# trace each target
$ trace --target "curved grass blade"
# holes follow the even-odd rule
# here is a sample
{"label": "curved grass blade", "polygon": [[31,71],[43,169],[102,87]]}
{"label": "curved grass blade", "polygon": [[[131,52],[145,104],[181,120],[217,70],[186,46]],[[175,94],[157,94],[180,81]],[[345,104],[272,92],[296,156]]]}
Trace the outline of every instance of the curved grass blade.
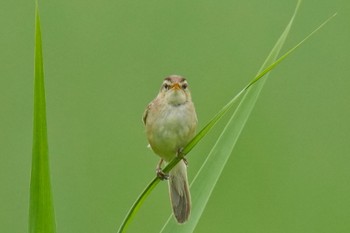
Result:
{"label": "curved grass blade", "polygon": [[[272,70],[281,62],[294,51],[317,31],[322,27],[336,15],[333,15],[304,39],[294,47],[262,71],[244,88],[210,120],[208,124],[187,144],[183,151],[183,156],[187,155],[194,147],[227,112],[233,107],[236,102],[241,96],[244,93],[265,75]],[[119,229],[118,232],[124,232],[138,210],[146,198],[154,188],[159,182],[158,178],[156,176],[149,184],[134,203],[126,216]],[[182,158],[176,158],[170,162],[163,170],[166,172],[170,171]],[[275,45],[273,52],[277,49]],[[274,54],[270,53],[269,58]],[[298,0],[298,7],[300,3]],[[163,230],[166,230],[164,226]],[[266,65],[264,63],[263,67]]]}
{"label": "curved grass blade", "polygon": [[34,74],[35,78],[34,85],[34,110],[33,133],[32,164],[30,190],[29,222],[29,233],[56,233],[56,227],[54,209],[51,190],[49,165],[47,133],[46,112],[43,64],[42,47],[40,21],[38,9],[38,5],[36,2],[35,23],[35,70]]}
{"label": "curved grass blade", "polygon": [[265,71],[267,64],[273,64],[268,67],[274,68],[275,61],[288,35],[296,14],[300,4],[299,0],[292,17],[286,28],[269,54],[256,77],[248,84],[244,90],[247,90],[240,103],[232,115],[206,159],[199,170],[191,184],[192,202],[193,205],[191,217],[187,224],[180,225],[172,221],[172,216],[170,216],[161,231],[162,233],[171,232],[193,232],[196,227],[214,188],[231,154],[240,134],[242,131],[245,125],[261,91],[266,81],[267,77],[252,87],[255,82],[259,80],[259,76],[268,75],[268,71]]}

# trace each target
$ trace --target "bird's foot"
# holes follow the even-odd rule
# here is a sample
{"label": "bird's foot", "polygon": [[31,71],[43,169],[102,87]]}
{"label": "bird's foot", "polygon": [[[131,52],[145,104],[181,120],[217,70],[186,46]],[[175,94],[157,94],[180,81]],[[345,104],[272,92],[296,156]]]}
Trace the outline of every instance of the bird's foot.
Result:
{"label": "bird's foot", "polygon": [[158,164],[156,168],[156,173],[157,177],[161,180],[168,180],[169,178],[169,174],[165,173],[162,169],[161,167],[164,160],[162,159],[161,159]]}
{"label": "bird's foot", "polygon": [[157,177],[161,180],[168,180],[169,178],[169,174],[165,173],[162,169],[157,167],[156,169],[156,173]]}

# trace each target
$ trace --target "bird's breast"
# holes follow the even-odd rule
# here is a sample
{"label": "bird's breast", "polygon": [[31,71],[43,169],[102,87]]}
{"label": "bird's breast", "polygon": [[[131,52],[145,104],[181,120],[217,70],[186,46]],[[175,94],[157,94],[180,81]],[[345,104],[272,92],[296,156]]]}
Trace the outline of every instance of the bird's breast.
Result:
{"label": "bird's breast", "polygon": [[149,117],[151,121],[146,127],[149,142],[153,150],[160,156],[164,159],[168,161],[172,159],[176,154],[179,149],[184,147],[192,138],[194,135],[197,122],[196,115],[193,106],[188,105],[191,103],[175,106],[171,105],[167,105],[155,112],[151,112]]}

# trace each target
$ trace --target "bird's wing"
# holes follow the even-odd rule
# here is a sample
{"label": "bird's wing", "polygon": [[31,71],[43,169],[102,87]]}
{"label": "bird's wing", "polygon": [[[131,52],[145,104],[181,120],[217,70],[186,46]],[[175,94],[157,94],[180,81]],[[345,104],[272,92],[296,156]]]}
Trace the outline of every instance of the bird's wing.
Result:
{"label": "bird's wing", "polygon": [[146,125],[146,121],[147,119],[148,113],[152,104],[151,102],[150,105],[149,103],[145,110],[143,114],[142,120],[144,124],[145,125]]}

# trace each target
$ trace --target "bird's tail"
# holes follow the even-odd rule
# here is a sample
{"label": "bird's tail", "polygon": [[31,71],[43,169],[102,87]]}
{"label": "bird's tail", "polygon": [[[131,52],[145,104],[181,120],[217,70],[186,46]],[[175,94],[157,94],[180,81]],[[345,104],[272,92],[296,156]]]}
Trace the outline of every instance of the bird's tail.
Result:
{"label": "bird's tail", "polygon": [[188,182],[187,175],[187,167],[184,161],[182,160],[169,172],[169,187],[170,197],[174,215],[178,223],[183,223],[187,221],[189,217],[190,213],[191,205],[191,200]]}

